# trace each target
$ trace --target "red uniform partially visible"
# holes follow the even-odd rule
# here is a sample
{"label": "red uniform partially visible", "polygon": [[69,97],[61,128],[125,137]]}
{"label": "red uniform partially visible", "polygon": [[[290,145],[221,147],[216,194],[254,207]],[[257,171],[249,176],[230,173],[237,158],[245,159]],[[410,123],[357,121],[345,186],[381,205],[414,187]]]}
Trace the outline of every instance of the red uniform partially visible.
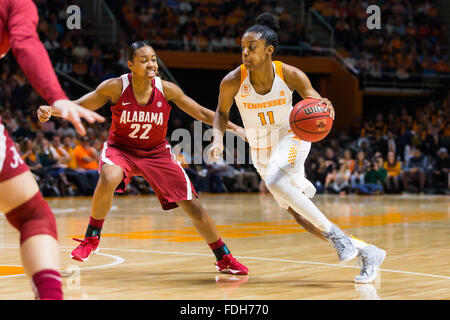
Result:
{"label": "red uniform partially visible", "polygon": [[143,106],[138,103],[134,95],[132,88],[131,74],[121,75],[122,83],[122,93],[116,104],[111,107],[112,113],[112,122],[108,139],[103,148],[99,165],[99,171],[104,164],[114,164],[121,167],[125,175],[124,180],[117,188],[117,192],[123,192],[133,176],[143,176],[155,192],[164,210],[168,210],[178,206],[175,202],[192,199],[192,194],[197,195],[187,175],[171,152],[170,145],[166,140],[167,127],[171,109],[170,105],[165,98],[163,91],[161,79],[157,77],[153,78],[152,83],[153,90],[147,104]]}
{"label": "red uniform partially visible", "polygon": [[[67,98],[59,83],[47,53],[37,34],[36,29],[39,20],[36,7],[31,0],[0,0],[0,58],[4,56],[10,48],[21,68],[36,90],[49,104],[53,104],[58,100]],[[20,233],[20,242],[22,247],[39,244],[44,246],[45,254],[54,255],[57,250],[53,250],[57,245],[56,241],[49,243],[47,238],[34,238],[38,235],[48,235],[57,240],[57,234],[55,218],[50,208],[43,198],[39,190],[34,196],[11,210],[4,213],[7,219]],[[32,279],[36,299],[62,299],[63,297],[60,274],[55,263],[48,262],[52,267],[38,269],[43,265],[37,260],[38,256],[31,255],[26,252],[21,254],[25,269],[30,268],[37,269],[33,272],[28,271]],[[13,178],[29,170],[28,166],[24,163],[15,147],[13,142],[7,133],[3,124],[0,119],[0,182]]]}
{"label": "red uniform partially visible", "polygon": [[[0,58],[4,56],[11,47],[14,55],[21,68],[37,92],[50,104],[60,99],[68,99],[59,83],[46,50],[40,41],[36,31],[37,24],[39,19],[36,7],[31,0],[0,0]],[[28,166],[23,161],[18,159],[18,152],[0,120],[0,182],[7,180],[28,170]]]}

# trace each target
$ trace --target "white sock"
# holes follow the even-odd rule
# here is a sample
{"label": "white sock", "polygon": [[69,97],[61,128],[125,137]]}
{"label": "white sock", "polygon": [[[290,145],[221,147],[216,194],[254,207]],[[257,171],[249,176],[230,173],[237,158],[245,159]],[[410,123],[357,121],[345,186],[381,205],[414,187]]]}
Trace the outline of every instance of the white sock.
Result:
{"label": "white sock", "polygon": [[365,242],[350,235],[350,238],[355,247],[358,249],[358,255],[360,255],[362,251],[365,247],[369,246],[369,244]]}

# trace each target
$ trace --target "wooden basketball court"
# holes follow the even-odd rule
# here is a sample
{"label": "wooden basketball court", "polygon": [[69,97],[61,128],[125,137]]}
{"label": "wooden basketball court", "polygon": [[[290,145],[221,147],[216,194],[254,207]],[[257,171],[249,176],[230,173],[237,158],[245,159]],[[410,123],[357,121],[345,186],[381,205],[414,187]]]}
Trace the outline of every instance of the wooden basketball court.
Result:
{"label": "wooden basketball court", "polygon": [[[215,195],[205,194],[201,199],[213,218],[232,253],[251,270],[249,276],[235,276],[218,273],[214,267],[214,257],[209,248],[198,235],[189,219],[180,209],[163,212],[155,196],[128,196],[116,197],[103,229],[99,252],[83,264],[69,258],[69,253],[77,244],[71,237],[82,238],[89,219],[91,198],[68,198],[48,199],[57,219],[63,274],[64,299],[162,299],[168,300],[189,299],[257,299],[450,299],[450,197],[417,195],[385,196],[316,196],[315,201],[330,219],[350,234],[387,250],[387,255],[378,278],[372,285],[355,285],[352,278],[359,273],[355,260],[348,265],[340,265],[335,252],[331,245],[314,237],[298,226],[288,213],[279,208],[271,196],[257,194]],[[21,267],[18,245],[18,234],[2,215],[0,222],[0,299],[33,299],[30,284]]]}

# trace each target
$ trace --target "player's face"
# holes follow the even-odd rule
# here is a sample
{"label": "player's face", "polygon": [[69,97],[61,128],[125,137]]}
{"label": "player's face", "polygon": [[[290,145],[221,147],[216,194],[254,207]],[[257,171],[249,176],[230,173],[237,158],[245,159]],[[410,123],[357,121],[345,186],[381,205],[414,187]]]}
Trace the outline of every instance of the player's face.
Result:
{"label": "player's face", "polygon": [[149,79],[153,79],[157,75],[158,67],[156,55],[153,49],[147,45],[136,50],[134,57],[132,62],[128,61],[128,65],[132,72],[137,75]]}
{"label": "player's face", "polygon": [[251,71],[257,69],[262,65],[268,61],[269,61],[272,55],[274,48],[272,45],[267,46],[265,39],[262,39],[259,33],[251,32],[246,32],[242,38],[241,43],[242,57],[242,61],[246,68]]}

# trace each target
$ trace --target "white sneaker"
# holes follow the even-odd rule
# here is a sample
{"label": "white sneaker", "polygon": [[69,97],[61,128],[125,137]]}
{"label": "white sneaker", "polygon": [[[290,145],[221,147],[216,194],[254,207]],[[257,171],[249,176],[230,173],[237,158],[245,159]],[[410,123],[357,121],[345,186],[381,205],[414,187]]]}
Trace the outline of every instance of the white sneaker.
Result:
{"label": "white sneaker", "polygon": [[332,225],[330,232],[323,232],[325,238],[332,243],[337,252],[340,263],[348,261],[354,259],[358,254],[358,249],[354,245],[349,236],[348,236],[340,229],[336,225]]}
{"label": "white sneaker", "polygon": [[359,275],[355,277],[354,281],[357,283],[367,284],[375,280],[377,275],[377,270],[384,260],[386,256],[386,251],[378,248],[373,245],[369,245],[363,249],[360,258],[360,260],[362,263],[361,271]]}

